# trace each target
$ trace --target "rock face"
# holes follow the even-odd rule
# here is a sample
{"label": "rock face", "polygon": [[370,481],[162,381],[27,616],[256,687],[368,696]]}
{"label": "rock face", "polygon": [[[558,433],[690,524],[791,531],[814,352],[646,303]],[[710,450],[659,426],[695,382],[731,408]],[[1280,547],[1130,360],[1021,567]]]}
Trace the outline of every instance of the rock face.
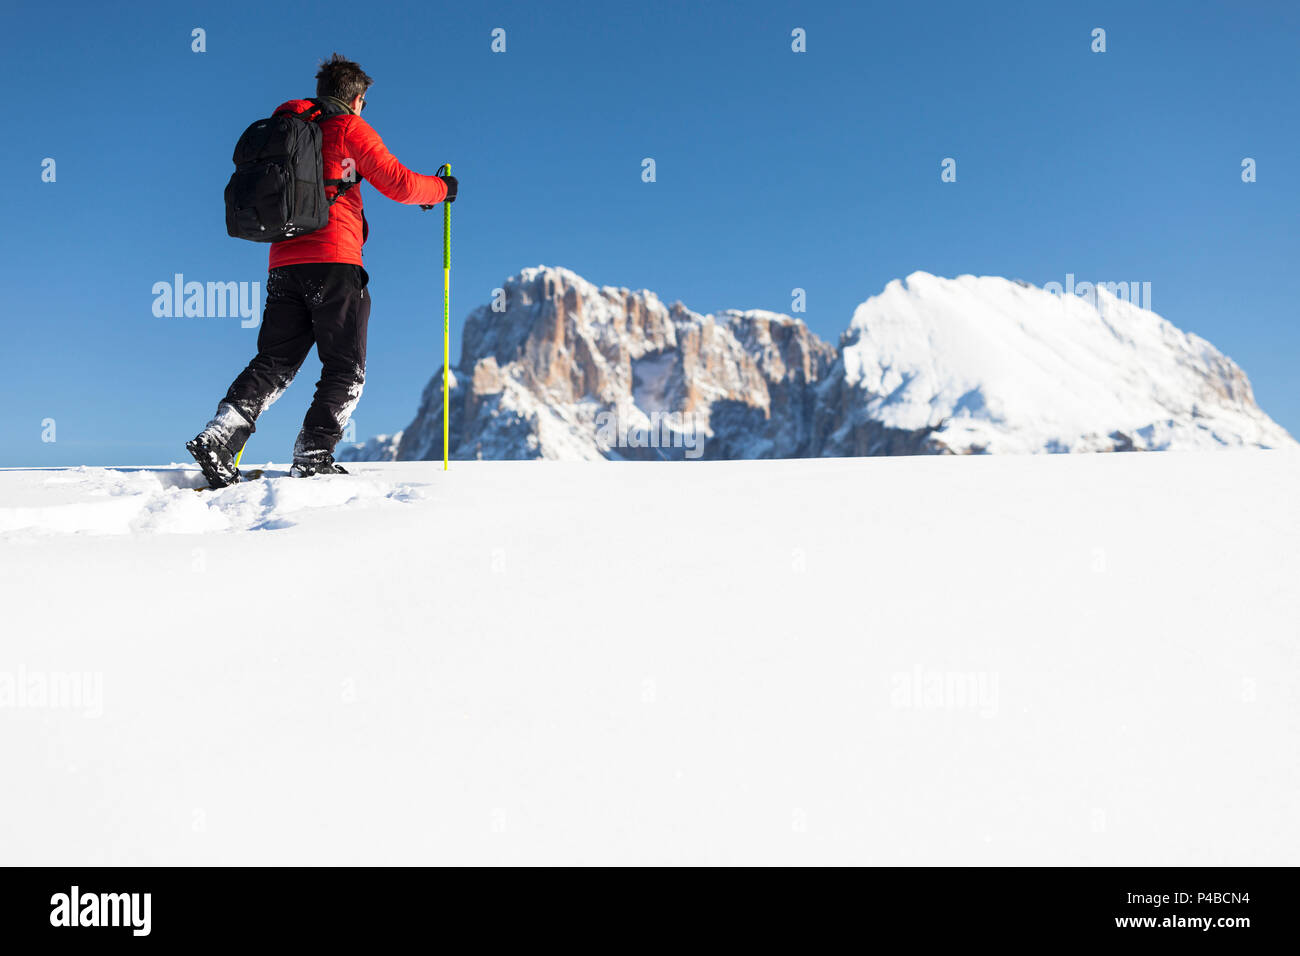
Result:
{"label": "rock face", "polygon": [[[460,364],[452,370],[450,455],[456,458],[644,459],[796,457],[811,455],[812,389],[833,365],[836,351],[813,335],[800,320],[759,310],[700,316],[678,303],[666,306],[652,292],[597,287],[568,270],[539,267],[526,270],[505,283],[505,311],[477,308],[466,321]],[[442,454],[442,387],[440,370],[425,388],[417,415],[401,436],[399,459],[435,459]]]}
{"label": "rock face", "polygon": [[[452,369],[450,456],[459,459],[720,459],[923,454],[1145,450],[1242,446],[1297,447],[1293,439],[1256,406],[1246,374],[1205,340],[1180,331],[1160,317],[1099,289],[1092,301],[994,277],[939,278],[920,272],[894,283],[858,307],[838,349],[818,339],[799,319],[760,310],[697,315],[679,303],[665,305],[652,292],[598,287],[565,269],[536,266],[505,282],[503,311],[479,306],[466,321],[460,363]],[[415,418],[404,431],[341,451],[343,460],[436,459],[442,456],[442,370],[425,387]]]}

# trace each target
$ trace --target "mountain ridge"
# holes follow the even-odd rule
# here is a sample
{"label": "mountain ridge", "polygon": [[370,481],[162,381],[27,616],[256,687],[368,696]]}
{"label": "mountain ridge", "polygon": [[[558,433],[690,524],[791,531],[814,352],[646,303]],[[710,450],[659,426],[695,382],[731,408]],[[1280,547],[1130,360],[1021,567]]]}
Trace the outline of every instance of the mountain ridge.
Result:
{"label": "mountain ridge", "polygon": [[[736,459],[915,454],[1032,453],[1300,446],[1256,405],[1246,373],[1210,343],[1099,287],[1091,297],[1055,294],[1019,280],[964,275],[949,279],[917,271],[860,303],[836,346],[819,339],[800,318],[763,310],[726,310],[700,315],[679,302],[666,304],[652,291],[597,285],[563,267],[535,266],[507,279],[500,298],[469,313],[451,380],[451,458],[593,460]],[[341,448],[340,460],[412,460],[441,458],[441,369],[424,388],[415,417],[402,432]]]}

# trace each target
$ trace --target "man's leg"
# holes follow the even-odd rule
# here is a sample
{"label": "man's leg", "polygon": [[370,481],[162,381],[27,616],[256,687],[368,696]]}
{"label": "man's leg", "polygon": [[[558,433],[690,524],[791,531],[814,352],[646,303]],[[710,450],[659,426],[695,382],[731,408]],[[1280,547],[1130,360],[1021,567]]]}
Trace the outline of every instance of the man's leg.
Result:
{"label": "man's leg", "polygon": [[365,379],[366,344],[370,303],[368,276],[361,266],[338,264],[321,264],[319,273],[305,280],[312,285],[307,295],[318,354],[322,364],[322,374],[294,450],[294,462],[308,472],[326,462],[332,462],[333,451],[361,395]]}
{"label": "man's leg", "polygon": [[238,479],[233,461],[255,429],[256,418],[288,387],[313,343],[310,314],[293,271],[295,266],[270,271],[267,282],[267,300],[258,336],[258,353],[230,387],[213,418],[196,438],[187,443],[187,447],[198,462],[210,484],[218,488]]}
{"label": "man's leg", "polygon": [[237,452],[255,429],[255,422],[266,409],[278,399],[292,382],[314,342],[310,309],[303,288],[302,266],[289,266],[273,270],[268,276],[266,305],[258,336],[258,353],[231,385],[219,409],[229,408],[246,423],[237,427],[228,446]]}

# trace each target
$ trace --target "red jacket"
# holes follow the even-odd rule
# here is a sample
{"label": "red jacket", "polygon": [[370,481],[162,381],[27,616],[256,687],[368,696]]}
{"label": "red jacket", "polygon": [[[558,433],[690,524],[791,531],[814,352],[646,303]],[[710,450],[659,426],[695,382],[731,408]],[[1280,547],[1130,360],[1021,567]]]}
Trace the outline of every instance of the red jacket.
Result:
{"label": "red jacket", "polygon": [[[389,198],[407,204],[437,204],[445,198],[447,188],[441,178],[417,174],[403,166],[387,148],[372,127],[359,115],[343,114],[321,120],[324,179],[344,179],[343,161],[350,157],[355,163],[355,174]],[[362,265],[362,247],[368,233],[361,194],[363,182],[352,186],[331,206],[328,226],[305,235],[271,244],[268,268],[305,263],[346,263]],[[275,111],[301,112],[312,105],[309,100],[291,100],[282,105]],[[325,193],[331,198],[336,194],[336,187],[328,186]]]}

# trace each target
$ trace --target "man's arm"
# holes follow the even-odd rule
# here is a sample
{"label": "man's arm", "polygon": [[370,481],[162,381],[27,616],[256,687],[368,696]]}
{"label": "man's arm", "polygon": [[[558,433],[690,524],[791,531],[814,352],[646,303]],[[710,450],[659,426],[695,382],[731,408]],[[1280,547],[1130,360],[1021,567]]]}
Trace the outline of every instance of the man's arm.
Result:
{"label": "man's arm", "polygon": [[373,128],[361,117],[353,117],[347,134],[348,144],[354,157],[358,174],[373,185],[385,196],[401,203],[431,205],[443,201],[447,194],[447,184],[439,177],[418,174],[403,166],[387,148]]}

